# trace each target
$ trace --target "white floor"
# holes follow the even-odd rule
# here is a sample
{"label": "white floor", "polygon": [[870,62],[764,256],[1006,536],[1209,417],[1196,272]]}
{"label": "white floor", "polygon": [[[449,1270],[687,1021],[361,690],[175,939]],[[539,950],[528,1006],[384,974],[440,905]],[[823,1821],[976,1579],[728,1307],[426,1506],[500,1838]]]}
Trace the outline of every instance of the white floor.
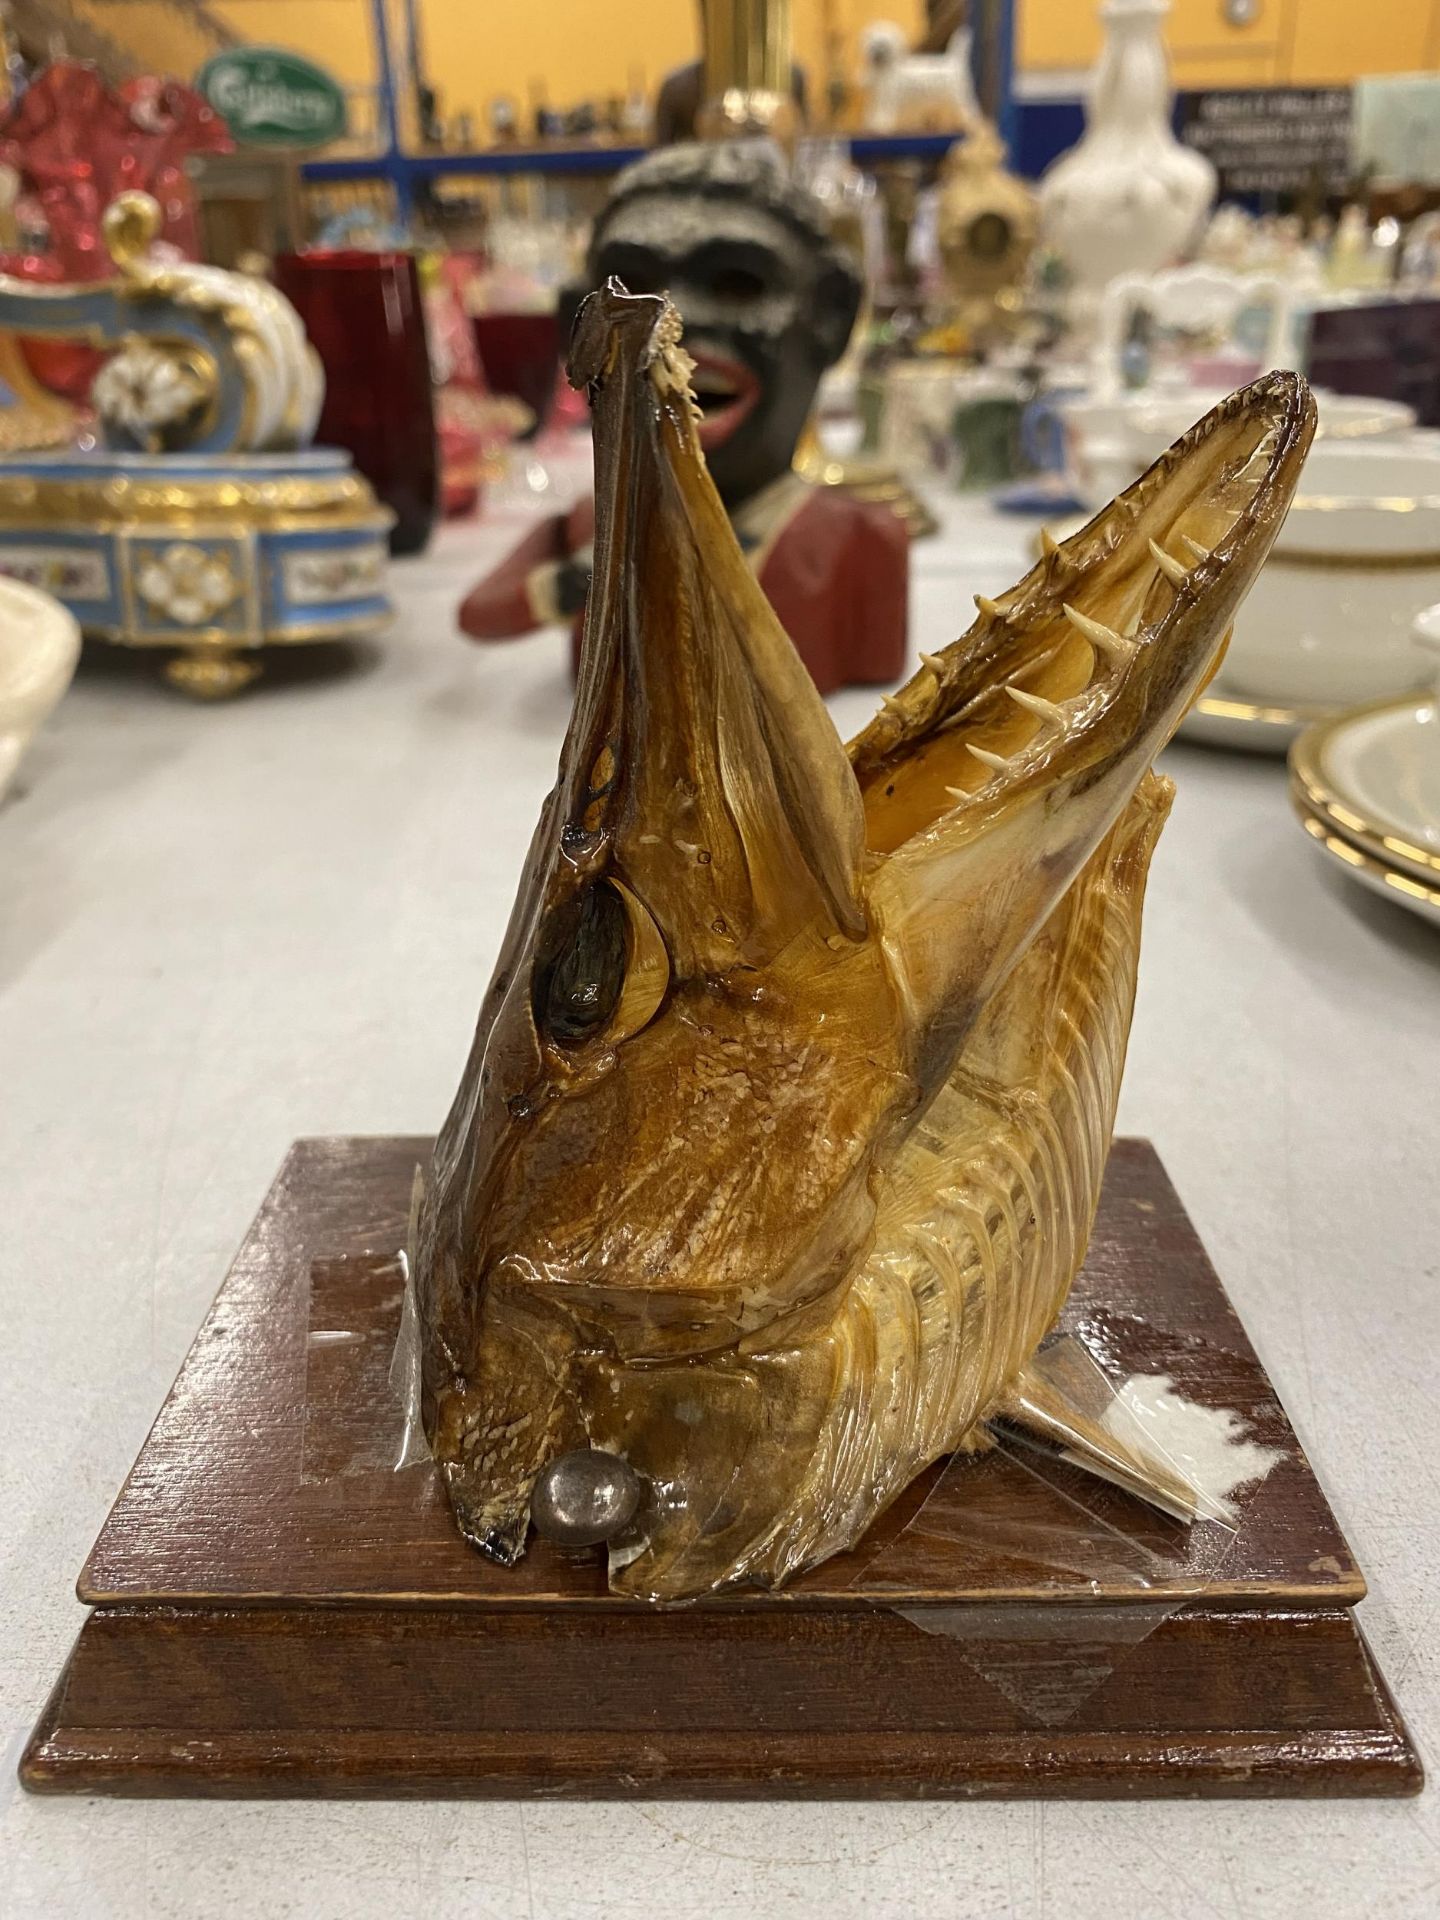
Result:
{"label": "white floor", "polygon": [[[345,672],[296,656],[235,704],[196,708],[166,690],[147,662],[112,656],[89,663],[0,811],[0,1198],[5,1226],[0,1354],[0,1749],[0,1915],[383,1915],[710,1920],[769,1914],[841,1920],[1075,1920],[1428,1915],[1440,1913],[1440,1825],[1434,1793],[1414,1802],[1104,1805],[319,1805],[35,1801],[14,1785],[17,1752],[80,1623],[72,1580],[287,1143],[302,1133],[430,1130],[446,1109],[567,711],[565,645],[558,635],[481,650],[456,635],[454,604],[513,526],[448,528],[428,557],[395,570],[402,618],[388,639]],[[1365,1627],[1431,1763],[1440,1716],[1440,1489],[1436,1317],[1440,1286],[1440,934],[1325,872],[1289,814],[1281,768],[1186,746],[1168,756],[1180,797],[1155,866],[1122,1127],[1156,1139],[1372,1580]],[[967,625],[972,591],[999,591],[1022,571],[1023,524],[957,505],[941,538],[915,549],[914,644],[938,647]],[[874,703],[850,693],[833,704],[848,732]]]}

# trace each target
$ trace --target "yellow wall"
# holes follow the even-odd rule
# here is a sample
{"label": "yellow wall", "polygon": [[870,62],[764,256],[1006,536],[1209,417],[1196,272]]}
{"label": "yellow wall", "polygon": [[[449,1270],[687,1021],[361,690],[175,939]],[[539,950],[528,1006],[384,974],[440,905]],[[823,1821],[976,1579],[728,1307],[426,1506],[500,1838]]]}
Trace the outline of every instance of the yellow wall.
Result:
{"label": "yellow wall", "polygon": [[[544,79],[548,104],[558,107],[626,92],[631,73],[639,68],[649,94],[668,70],[694,56],[698,43],[698,0],[418,0],[427,69],[448,117],[468,108],[483,138],[488,101],[503,93],[527,106],[533,80]],[[1236,28],[1226,24],[1221,0],[1174,0],[1165,33],[1176,85],[1340,84],[1363,72],[1404,72],[1440,67],[1440,0],[1363,0],[1363,31],[1355,0],[1260,0],[1253,22]],[[212,10],[248,42],[286,45],[321,62],[347,87],[368,87],[374,79],[369,0],[208,0]],[[77,9],[153,66],[191,77],[211,49],[202,34],[167,0],[74,0]],[[1017,0],[1017,64],[1026,73],[1072,73],[1091,66],[1099,49],[1098,0]],[[923,14],[923,0],[792,0],[794,46],[818,97],[824,85],[825,20],[840,28],[852,74],[858,71],[858,36],[867,21],[888,17],[915,33]],[[402,36],[400,0],[389,0],[396,51]]]}
{"label": "yellow wall", "polygon": [[74,12],[83,21],[98,28],[143,67],[189,79],[214,49],[212,42],[194,24],[162,0],[71,0]]}
{"label": "yellow wall", "polygon": [[[468,108],[483,133],[489,100],[506,94],[528,108],[532,80],[543,79],[547,104],[558,107],[625,94],[637,68],[651,97],[665,73],[697,55],[699,41],[697,0],[482,0],[418,0],[425,67],[447,117]],[[286,45],[321,61],[346,85],[373,80],[369,0],[210,0],[211,7],[248,41]],[[844,36],[851,64],[858,67],[858,31],[872,19],[895,19],[911,34],[919,34],[924,0],[791,0],[795,56],[805,64],[816,96],[823,92],[825,19],[828,11]],[[397,52],[402,42],[401,10],[391,0],[391,30]],[[107,15],[117,12],[117,0],[104,0]]]}
{"label": "yellow wall", "polygon": [[[212,12],[228,23],[241,38],[253,44],[283,46],[316,60],[343,86],[373,86],[375,79],[370,5],[367,0],[212,0]],[[468,15],[472,21],[490,9],[474,0],[436,0],[437,10]]]}
{"label": "yellow wall", "polygon": [[[1440,67],[1440,0],[1337,0],[1261,0],[1249,25],[1229,26],[1220,0],[1173,0],[1165,31],[1174,81],[1180,87],[1259,84],[1340,85],[1364,73],[1410,72]],[[1097,5],[1090,0],[1018,0],[1017,64],[1029,73],[1090,67],[1101,45]]]}

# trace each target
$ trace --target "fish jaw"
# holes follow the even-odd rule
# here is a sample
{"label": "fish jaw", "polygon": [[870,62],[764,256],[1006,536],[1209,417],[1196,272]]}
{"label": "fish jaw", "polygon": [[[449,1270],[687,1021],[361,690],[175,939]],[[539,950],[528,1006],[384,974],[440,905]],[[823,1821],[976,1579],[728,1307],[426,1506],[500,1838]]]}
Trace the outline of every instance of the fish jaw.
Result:
{"label": "fish jaw", "polygon": [[1232,395],[1188,432],[1141,479],[996,602],[980,601],[980,618],[962,639],[930,660],[850,748],[865,802],[868,844],[880,856],[867,895],[907,1006],[922,1081],[928,1088],[947,1071],[966,1032],[1124,806],[1217,666],[1234,619],[1288,509],[1314,429],[1314,404],[1300,376],[1277,372]]}
{"label": "fish jaw", "polygon": [[481,1324],[460,1368],[451,1368],[430,1403],[428,1428],[432,1455],[446,1488],[460,1533],[478,1550],[502,1565],[512,1565],[524,1553],[534,1483],[545,1463],[584,1440],[570,1379],[575,1357],[575,1329],[526,1288],[492,1276],[485,1290]]}
{"label": "fish jaw", "polygon": [[577,316],[569,377],[590,389],[597,447],[595,560],[576,706],[565,758],[573,767],[598,765],[609,751],[615,768],[604,803],[570,808],[626,872],[639,898],[666,902],[663,930],[678,972],[686,975],[763,964],[795,937],[862,937],[866,928],[859,894],[864,832],[859,793],[832,721],[743,555],[706,468],[700,441],[703,418],[690,392],[693,364],[680,343],[678,314],[657,296],[630,296],[614,283],[588,297]]}

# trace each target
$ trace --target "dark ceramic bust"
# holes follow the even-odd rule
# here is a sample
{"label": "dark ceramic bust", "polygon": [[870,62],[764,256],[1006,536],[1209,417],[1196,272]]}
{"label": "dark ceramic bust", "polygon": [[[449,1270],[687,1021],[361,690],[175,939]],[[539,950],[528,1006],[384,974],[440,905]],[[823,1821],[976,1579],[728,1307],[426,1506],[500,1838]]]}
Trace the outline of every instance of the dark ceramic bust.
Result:
{"label": "dark ceramic bust", "polygon": [[[586,282],[569,304],[613,277],[632,293],[668,293],[682,314],[685,348],[696,364],[693,387],[704,416],[700,437],[709,470],[763,589],[821,690],[858,682],[884,683],[898,678],[904,663],[907,614],[908,535],[890,508],[800,478],[792,464],[823,373],[844,353],[857,316],[862,286],[854,261],[830,237],[819,202],[789,180],[775,146],[737,142],[678,145],[654,153],[622,174],[595,225],[586,264]],[[572,619],[577,650],[590,574],[594,503],[585,499],[567,514],[539,523],[467,596],[459,612],[461,628],[477,640],[507,639],[561,619]]]}
{"label": "dark ceramic bust", "polygon": [[695,389],[706,416],[701,442],[719,492],[731,512],[789,469],[823,372],[843,354],[856,320],[862,286],[854,262],[830,238],[815,199],[786,179],[777,151],[761,143],[681,144],[652,154],[623,173],[595,225],[586,266],[591,287],[616,276],[630,292],[668,292],[686,324],[684,344],[697,366]]}

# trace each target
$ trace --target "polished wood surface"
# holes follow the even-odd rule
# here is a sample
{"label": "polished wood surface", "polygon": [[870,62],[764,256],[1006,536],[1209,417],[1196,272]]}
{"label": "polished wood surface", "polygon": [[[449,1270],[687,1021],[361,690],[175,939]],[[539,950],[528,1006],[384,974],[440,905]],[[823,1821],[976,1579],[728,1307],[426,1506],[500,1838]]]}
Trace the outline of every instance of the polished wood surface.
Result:
{"label": "polished wood surface", "polygon": [[568,1557],[537,1543],[515,1569],[494,1568],[462,1544],[427,1465],[394,1471],[403,1419],[388,1376],[403,1287],[397,1255],[421,1139],[300,1141],[287,1159],[85,1567],[79,1591],[94,1608],[21,1765],[30,1788],[135,1793],[932,1795],[1408,1792],[1419,1787],[1419,1763],[1349,1611],[1364,1585],[1305,1458],[1151,1147],[1135,1140],[1115,1144],[1094,1241],[1065,1317],[1118,1372],[1167,1373],[1186,1398],[1237,1411],[1283,1458],[1265,1480],[1238,1495],[1238,1527],[1181,1526],[1018,1444],[938,1466],[916,1483],[853,1553],[813,1570],[784,1591],[664,1609],[608,1596],[598,1555]]}

